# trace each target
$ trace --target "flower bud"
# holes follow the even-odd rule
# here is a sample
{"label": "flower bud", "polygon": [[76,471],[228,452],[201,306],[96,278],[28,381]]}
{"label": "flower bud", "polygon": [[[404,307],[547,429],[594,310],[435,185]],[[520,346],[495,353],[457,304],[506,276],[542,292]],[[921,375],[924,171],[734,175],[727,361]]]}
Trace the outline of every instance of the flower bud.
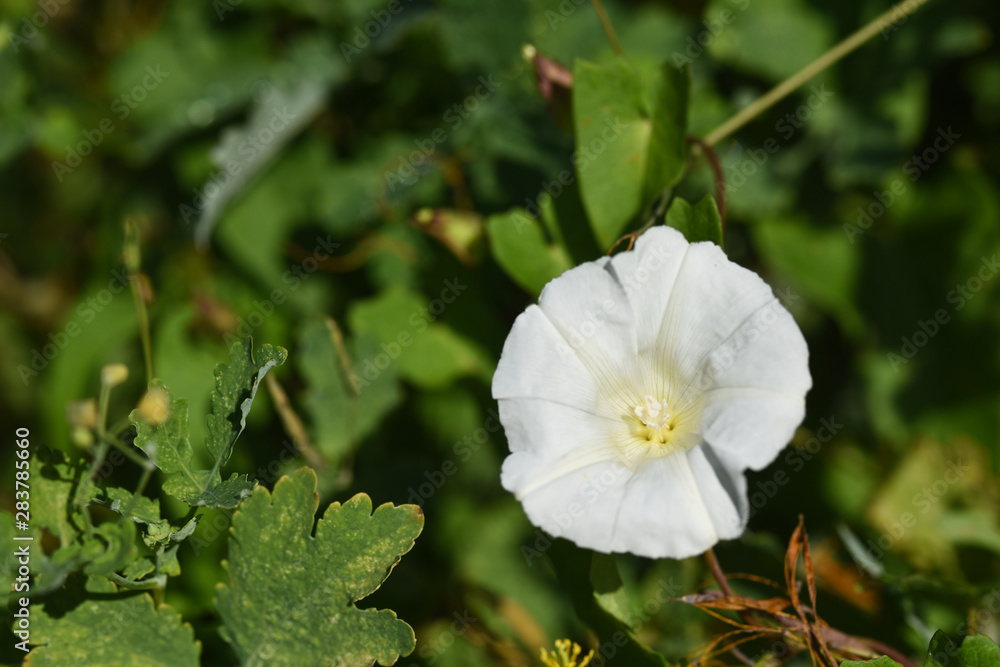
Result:
{"label": "flower bud", "polygon": [[67,406],[67,421],[73,427],[87,429],[92,429],[96,428],[98,419],[98,408],[96,399],[90,398],[82,400],[70,402]]}
{"label": "flower bud", "polygon": [[129,374],[128,368],[125,364],[117,363],[105,365],[102,369],[101,374],[101,384],[109,388],[112,388],[121,384],[127,379]]}
{"label": "flower bud", "polygon": [[158,426],[166,422],[170,414],[170,406],[168,393],[159,387],[153,387],[147,391],[141,399],[137,407],[139,414],[143,420],[153,426]]}

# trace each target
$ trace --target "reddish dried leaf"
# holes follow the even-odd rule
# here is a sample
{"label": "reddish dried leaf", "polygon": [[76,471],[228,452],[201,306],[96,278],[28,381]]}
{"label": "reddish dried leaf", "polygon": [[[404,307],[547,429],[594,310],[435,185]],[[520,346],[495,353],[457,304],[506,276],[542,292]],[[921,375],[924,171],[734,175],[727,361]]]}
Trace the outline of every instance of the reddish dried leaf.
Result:
{"label": "reddish dried leaf", "polygon": [[876,584],[863,578],[855,567],[848,566],[838,560],[834,554],[835,544],[834,540],[825,540],[818,545],[813,562],[817,578],[824,583],[825,588],[851,605],[871,614],[877,614],[881,606],[881,598]]}

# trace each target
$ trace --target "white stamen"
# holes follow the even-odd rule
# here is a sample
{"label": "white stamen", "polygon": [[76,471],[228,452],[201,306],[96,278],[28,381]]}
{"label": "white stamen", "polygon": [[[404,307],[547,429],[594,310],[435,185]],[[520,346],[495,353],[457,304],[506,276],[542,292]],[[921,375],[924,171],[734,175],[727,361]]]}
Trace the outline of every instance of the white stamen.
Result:
{"label": "white stamen", "polygon": [[636,406],[634,412],[644,425],[650,428],[663,428],[670,416],[666,400],[658,401],[652,396],[648,395],[644,397],[644,405],[640,405]]}

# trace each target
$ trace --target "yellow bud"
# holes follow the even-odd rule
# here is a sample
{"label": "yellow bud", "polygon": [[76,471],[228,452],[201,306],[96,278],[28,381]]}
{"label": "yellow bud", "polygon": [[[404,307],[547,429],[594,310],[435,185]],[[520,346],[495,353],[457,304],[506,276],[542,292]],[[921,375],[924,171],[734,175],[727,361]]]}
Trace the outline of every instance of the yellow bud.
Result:
{"label": "yellow bud", "polygon": [[170,406],[168,394],[161,388],[157,387],[153,387],[147,391],[141,399],[137,407],[139,413],[143,420],[153,426],[158,426],[166,422],[170,414]]}
{"label": "yellow bud", "polygon": [[102,369],[101,374],[101,381],[104,386],[112,388],[123,383],[128,377],[129,373],[127,365],[119,363],[105,365]]}
{"label": "yellow bud", "polygon": [[96,399],[90,398],[82,400],[70,402],[67,406],[67,420],[71,426],[86,429],[92,429],[96,428],[98,419],[98,407]]}

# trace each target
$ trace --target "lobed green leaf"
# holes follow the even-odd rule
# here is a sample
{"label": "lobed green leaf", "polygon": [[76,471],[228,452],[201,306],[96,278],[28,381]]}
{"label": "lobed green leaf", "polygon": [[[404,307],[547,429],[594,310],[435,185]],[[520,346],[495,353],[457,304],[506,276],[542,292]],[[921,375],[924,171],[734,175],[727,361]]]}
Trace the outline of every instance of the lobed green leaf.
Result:
{"label": "lobed green leaf", "polygon": [[233,518],[227,566],[229,581],[218,588],[216,605],[224,623],[221,632],[245,665],[265,660],[270,665],[336,664],[345,667],[368,667],[374,660],[386,666],[412,651],[416,643],[412,629],[390,610],[358,609],[354,604],[379,588],[402,555],[411,549],[424,524],[420,507],[383,505],[373,512],[370,497],[360,493],[345,503],[332,503],[312,530],[318,502],[316,473],[306,466],[277,482],[272,493],[262,486],[240,505]]}

